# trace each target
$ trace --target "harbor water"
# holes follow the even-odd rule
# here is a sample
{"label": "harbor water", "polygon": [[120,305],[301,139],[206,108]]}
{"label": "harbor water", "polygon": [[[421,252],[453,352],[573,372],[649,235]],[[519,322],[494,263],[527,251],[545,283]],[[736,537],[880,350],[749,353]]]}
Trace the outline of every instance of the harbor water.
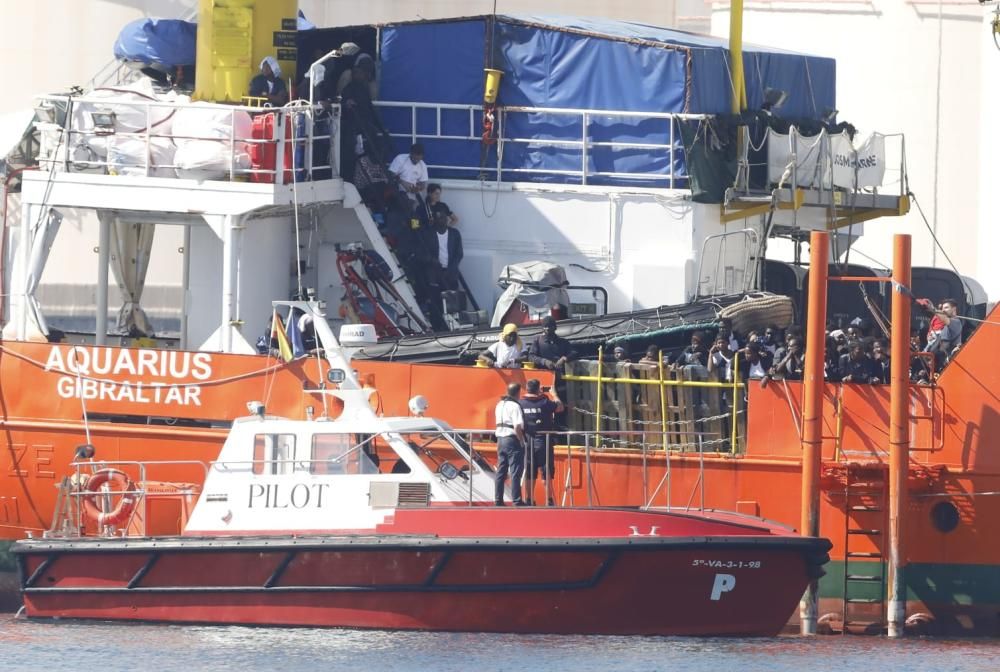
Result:
{"label": "harbor water", "polygon": [[334,670],[449,672],[529,672],[579,670],[607,672],[722,672],[727,670],[785,672],[817,670],[905,672],[991,671],[1000,669],[1000,640],[949,640],[914,638],[890,641],[884,638],[854,636],[736,638],[609,637],[503,635],[460,633],[432,633],[157,625],[128,625],[101,623],[32,622],[0,614],[0,668],[6,672],[45,670],[98,670],[108,672],[143,670],[172,671],[280,669],[284,672]]}

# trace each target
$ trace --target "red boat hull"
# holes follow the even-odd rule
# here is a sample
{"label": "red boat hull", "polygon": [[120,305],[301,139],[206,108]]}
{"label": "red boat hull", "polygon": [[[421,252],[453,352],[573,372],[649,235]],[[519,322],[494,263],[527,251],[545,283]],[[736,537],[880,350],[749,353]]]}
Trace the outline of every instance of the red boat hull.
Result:
{"label": "red boat hull", "polygon": [[645,537],[618,539],[445,539],[430,537],[345,537],[183,538],[147,540],[48,540],[21,542],[14,547],[21,571],[25,606],[28,617],[203,623],[529,633],[708,635],[774,635],[784,627],[830,544],[824,540],[792,537],[665,538]]}

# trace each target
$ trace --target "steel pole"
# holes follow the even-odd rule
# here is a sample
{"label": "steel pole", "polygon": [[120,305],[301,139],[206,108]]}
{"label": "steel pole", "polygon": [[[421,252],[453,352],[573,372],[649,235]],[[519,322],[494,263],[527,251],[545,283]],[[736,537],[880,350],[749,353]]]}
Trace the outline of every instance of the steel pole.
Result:
{"label": "steel pole", "polygon": [[903,636],[906,614],[905,557],[905,513],[907,501],[907,481],[909,457],[909,371],[910,351],[909,347],[911,264],[911,236],[897,233],[894,237],[894,253],[892,282],[890,412],[889,440],[890,446],[889,495],[888,636],[894,638]]}
{"label": "steel pole", "polygon": [[732,0],[730,7],[730,35],[729,46],[731,65],[731,110],[732,114],[738,114],[746,109],[746,90],[744,78],[744,71],[742,53],[742,34],[743,0]]}
{"label": "steel pole", "polygon": [[109,303],[108,292],[110,253],[111,226],[114,218],[109,214],[99,215],[99,233],[97,278],[95,344],[102,346],[107,344],[108,320],[107,316]]}
{"label": "steel pole", "polygon": [[[811,234],[808,298],[808,317],[806,339],[803,395],[802,436],[802,475],[801,518],[800,531],[803,536],[819,536],[819,507],[820,501],[819,480],[822,457],[822,417],[824,382],[824,371],[829,253],[829,233],[814,230]],[[804,635],[816,634],[818,609],[817,604],[818,582],[814,579],[809,585],[800,604],[800,632]]]}

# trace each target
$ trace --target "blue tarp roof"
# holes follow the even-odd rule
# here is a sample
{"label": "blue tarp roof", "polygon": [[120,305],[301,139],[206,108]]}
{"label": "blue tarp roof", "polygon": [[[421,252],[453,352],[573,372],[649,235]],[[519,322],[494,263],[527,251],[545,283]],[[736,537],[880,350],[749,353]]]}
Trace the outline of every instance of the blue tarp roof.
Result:
{"label": "blue tarp roof", "polygon": [[[591,18],[541,15],[501,15],[496,17],[494,66],[506,72],[499,95],[503,104],[514,105],[718,114],[730,112],[730,63],[727,40],[633,22]],[[382,28],[382,98],[418,102],[442,101],[476,103],[482,98],[482,70],[486,63],[488,16],[394,24]],[[754,45],[744,45],[743,55],[749,108],[759,109],[765,88],[783,89],[790,94],[780,113],[789,118],[820,118],[826,108],[835,108],[835,61],[831,58],[807,55]]]}
{"label": "blue tarp roof", "polygon": [[[727,40],[625,21],[561,16],[498,15],[441,20],[392,24],[382,27],[380,100],[420,103],[479,105],[483,99],[483,67],[491,66],[504,72],[498,102],[502,106],[667,113],[726,114],[730,112],[730,61]],[[679,136],[668,121],[620,117],[592,118],[586,131],[580,121],[557,115],[505,115],[505,136],[614,143],[674,143],[673,150],[595,147],[584,157],[578,147],[507,143],[503,157],[504,179],[536,179],[566,181],[559,174],[577,170],[585,160],[588,172],[604,173],[609,183],[618,184],[618,174],[684,174],[684,158]],[[749,109],[760,109],[765,88],[781,89],[790,94],[778,114],[787,118],[818,118],[835,106],[835,60],[746,44],[743,53]],[[430,164],[479,168],[480,147],[451,140],[428,140],[436,131],[437,119],[427,111],[419,111],[415,130],[408,110],[382,110],[389,129],[400,135],[415,133],[425,142]],[[441,118],[441,135],[463,136],[469,134],[467,114],[444,112]],[[462,174],[438,172],[437,177]]]}

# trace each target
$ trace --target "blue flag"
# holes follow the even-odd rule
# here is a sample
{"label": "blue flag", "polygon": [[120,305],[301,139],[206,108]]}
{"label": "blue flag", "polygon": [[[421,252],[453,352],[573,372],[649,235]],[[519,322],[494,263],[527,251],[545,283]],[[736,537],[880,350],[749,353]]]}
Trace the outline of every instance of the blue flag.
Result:
{"label": "blue flag", "polygon": [[289,319],[286,331],[291,345],[293,358],[297,358],[306,354],[301,331],[299,327],[299,320],[303,313],[296,310],[292,310],[289,315]]}

